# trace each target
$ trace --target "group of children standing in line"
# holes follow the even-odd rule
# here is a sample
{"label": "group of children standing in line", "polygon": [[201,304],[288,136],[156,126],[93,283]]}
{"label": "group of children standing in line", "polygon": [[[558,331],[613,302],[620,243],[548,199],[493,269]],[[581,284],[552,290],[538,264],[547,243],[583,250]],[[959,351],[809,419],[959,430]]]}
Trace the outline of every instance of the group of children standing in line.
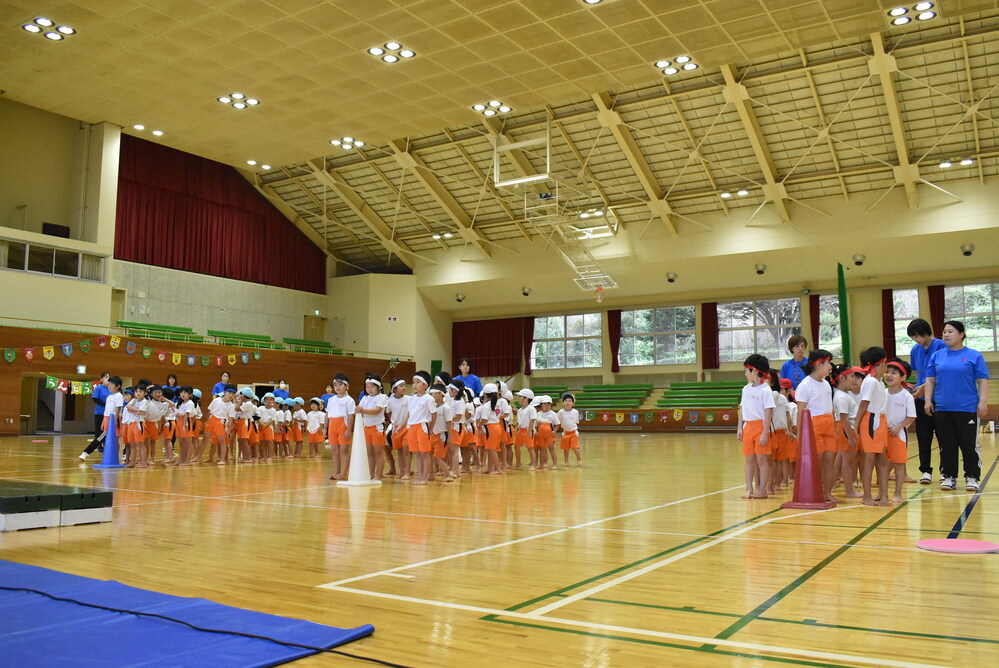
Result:
{"label": "group of children standing in line", "polygon": [[[113,419],[126,467],[143,469],[157,463],[169,466],[269,462],[275,459],[320,458],[325,443],[331,448],[334,469],[331,480],[345,479],[348,475],[355,415],[361,414],[371,478],[395,477],[423,486],[438,474],[445,483],[472,471],[494,475],[522,467],[521,448],[529,450],[529,470],[558,469],[555,446],[558,431],[565,466],[572,450],[577,466],[581,465],[577,424],[580,418],[571,393],[561,395],[563,407],[555,413],[552,398],[522,388],[515,397],[503,381],[486,384],[477,398],[461,379],[442,372],[432,379],[429,373],[419,370],[412,378],[413,393],[408,395],[406,379],[395,379],[386,395],[380,376],[368,373],[359,402],[349,395],[349,376],[337,373],[323,397],[312,397],[307,404],[302,397],[284,398],[268,393],[258,399],[250,389],[222,383],[204,412],[201,407],[202,391],[186,386],[176,388],[162,387],[144,379],[121,392],[122,380],[117,376],[108,377],[102,429],[105,433]],[[155,461],[158,441],[162,441],[163,459]],[[518,408],[515,423],[511,403]],[[89,449],[78,458],[85,462]]]}
{"label": "group of children standing in line", "polygon": [[[792,394],[792,381],[780,378],[764,355],[752,354],[744,362],[747,383],[742,392],[737,438],[742,442],[745,459],[746,491],[742,498],[765,498],[788,485],[798,449],[797,443],[805,410],[809,411],[815,447],[820,461],[824,497],[828,501],[840,501],[832,494],[837,482],[842,480],[847,498],[861,498],[865,505],[888,505],[889,467],[894,475],[895,489],[889,503],[901,503],[903,482],[917,482],[906,477],[907,447],[907,429],[916,418],[914,399],[906,384],[912,367],[899,357],[889,360],[883,347],[870,347],[860,355],[860,366],[832,365],[832,354],[822,349],[812,350],[803,368],[805,376]],[[877,495],[872,491],[873,473],[877,470]],[[863,493],[858,493],[854,485],[858,475]]]}

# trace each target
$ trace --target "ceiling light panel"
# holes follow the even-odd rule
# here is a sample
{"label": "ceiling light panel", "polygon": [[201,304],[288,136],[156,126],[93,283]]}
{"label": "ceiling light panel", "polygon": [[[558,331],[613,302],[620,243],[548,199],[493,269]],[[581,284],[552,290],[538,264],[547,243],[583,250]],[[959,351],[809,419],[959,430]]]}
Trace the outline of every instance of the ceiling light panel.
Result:
{"label": "ceiling light panel", "polygon": [[687,72],[696,70],[700,67],[690,55],[682,54],[670,59],[661,59],[652,64],[662,74],[669,76],[674,76],[682,72],[687,71]]}
{"label": "ceiling light panel", "polygon": [[252,97],[240,92],[232,92],[227,95],[223,95],[216,98],[217,101],[223,104],[228,105],[237,110],[242,110],[261,105],[259,99]]}
{"label": "ceiling light panel", "polygon": [[414,58],[417,54],[413,49],[408,48],[399,42],[389,40],[383,44],[369,47],[366,51],[372,57],[378,58],[384,62],[391,64]]}
{"label": "ceiling light panel", "polygon": [[22,29],[30,34],[34,34],[42,36],[50,41],[57,42],[61,42],[67,37],[75,35],[77,31],[73,28],[67,25],[62,25],[53,20],[46,17],[39,16],[30,21],[21,25]]}
{"label": "ceiling light panel", "polygon": [[490,117],[511,112],[514,108],[500,100],[493,99],[483,103],[478,103],[471,105],[471,109],[485,116]]}
{"label": "ceiling light panel", "polygon": [[330,145],[338,147],[344,150],[348,151],[365,146],[366,144],[363,140],[350,136],[345,136],[337,139],[333,139],[329,141]]}

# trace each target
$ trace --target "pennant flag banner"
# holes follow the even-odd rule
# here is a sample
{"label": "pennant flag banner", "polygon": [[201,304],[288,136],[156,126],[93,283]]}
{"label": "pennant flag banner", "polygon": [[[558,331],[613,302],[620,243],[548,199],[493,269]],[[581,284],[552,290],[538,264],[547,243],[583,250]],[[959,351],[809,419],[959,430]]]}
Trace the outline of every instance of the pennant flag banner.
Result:
{"label": "pennant flag banner", "polygon": [[43,349],[43,355],[46,360],[52,360],[55,354],[53,346],[44,346]]}
{"label": "pennant flag banner", "polygon": [[222,357],[220,356],[215,356],[215,364],[218,368],[222,366]]}
{"label": "pennant flag banner", "polygon": [[79,347],[82,353],[89,353],[91,347],[91,343],[89,339],[79,342]]}
{"label": "pennant flag banner", "polygon": [[253,358],[255,361],[259,361],[261,358],[261,351],[258,350],[254,350],[252,354]]}
{"label": "pennant flag banner", "polygon": [[240,354],[240,359],[243,364],[247,364],[249,361],[249,354],[245,352]]}
{"label": "pennant flag banner", "polygon": [[156,357],[157,357],[158,362],[162,363],[165,362],[165,361],[167,357],[167,353],[164,351],[157,351]]}
{"label": "pennant flag banner", "polygon": [[34,359],[34,348],[25,348],[24,353],[25,359],[31,363]]}
{"label": "pennant flag banner", "polygon": [[70,381],[63,379],[59,379],[57,385],[55,389],[60,392],[68,393],[70,389]]}
{"label": "pennant flag banner", "polygon": [[130,355],[135,353],[137,349],[137,343],[130,341],[126,343],[126,352]]}
{"label": "pennant flag banner", "polygon": [[595,418],[595,412],[593,411],[586,411],[585,414],[585,420],[588,421],[593,421]]}
{"label": "pennant flag banner", "polygon": [[147,347],[143,347],[142,352],[142,354],[141,352],[143,358],[147,359],[152,355],[153,351],[152,349]]}
{"label": "pennant flag banner", "polygon": [[660,416],[660,421],[663,423],[667,423],[669,418],[669,411],[661,411]]}
{"label": "pennant flag banner", "polygon": [[714,422],[715,416],[713,413],[707,413],[705,417],[705,420],[707,424],[711,424]]}
{"label": "pennant flag banner", "polygon": [[189,367],[193,367],[195,365],[196,361],[196,356],[194,355],[187,355],[187,364]]}
{"label": "pennant flag banner", "polygon": [[97,337],[97,341],[98,347],[103,348],[105,348],[107,344],[107,337],[102,335]]}
{"label": "pennant flag banner", "polygon": [[615,417],[615,421],[619,424],[623,423],[625,417],[624,413],[616,413]]}
{"label": "pennant flag banner", "polygon": [[82,382],[78,381],[72,381],[71,386],[71,394],[76,395],[82,394]]}
{"label": "pennant flag banner", "polygon": [[645,415],[645,421],[648,423],[652,423],[654,420],[654,413],[650,412],[646,412]]}
{"label": "pennant flag banner", "polygon": [[210,365],[211,358],[208,356],[201,356],[201,365],[206,367]]}
{"label": "pennant flag banner", "polygon": [[674,420],[678,422],[682,420],[683,415],[683,411],[679,409],[675,410],[674,410],[673,414]]}
{"label": "pennant flag banner", "polygon": [[610,418],[609,414],[605,412],[606,413],[601,413],[601,420],[604,422],[608,422]]}
{"label": "pennant flag banner", "polygon": [[9,363],[14,361],[16,357],[16,353],[15,349],[8,348],[4,350],[4,359]]}
{"label": "pennant flag banner", "polygon": [[172,363],[175,365],[179,365],[183,356],[179,353],[172,353],[171,360],[172,358]]}
{"label": "pennant flag banner", "polygon": [[236,354],[229,354],[227,360],[228,358],[228,364],[231,365],[235,365],[236,361]]}
{"label": "pennant flag banner", "polygon": [[689,411],[689,420],[692,424],[697,422],[699,416],[698,412],[691,411],[690,413]]}
{"label": "pennant flag banner", "polygon": [[68,357],[72,355],[73,349],[73,343],[65,343],[67,344],[62,344],[61,349],[64,356]]}
{"label": "pennant flag banner", "polygon": [[58,384],[58,378],[50,376],[46,376],[46,380],[45,389],[55,389]]}
{"label": "pennant flag banner", "polygon": [[727,422],[728,421],[730,420],[730,414],[728,413],[723,413],[722,415],[722,419]]}
{"label": "pennant flag banner", "polygon": [[88,381],[82,381],[81,386],[82,394],[89,395],[93,393],[93,387],[92,382]]}
{"label": "pennant flag banner", "polygon": [[110,345],[112,349],[117,349],[120,345],[121,339],[117,336],[110,336]]}

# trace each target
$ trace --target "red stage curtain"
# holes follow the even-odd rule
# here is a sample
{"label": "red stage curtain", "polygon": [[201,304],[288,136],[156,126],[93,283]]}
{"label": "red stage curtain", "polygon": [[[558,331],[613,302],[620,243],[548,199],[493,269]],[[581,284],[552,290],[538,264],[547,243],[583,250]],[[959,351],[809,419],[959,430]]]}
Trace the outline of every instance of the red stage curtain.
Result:
{"label": "red stage curtain", "polygon": [[939,337],[942,332],[943,324],[945,320],[944,289],[944,285],[927,286],[929,307],[931,318],[930,325],[935,336]]}
{"label": "red stage curtain", "polygon": [[281,214],[232,167],[127,135],[122,135],[118,188],[115,257],[122,260],[322,294],[326,293],[325,254]]}
{"label": "red stage curtain", "polygon": [[534,341],[534,317],[524,317],[522,320],[523,339],[522,344],[522,351],[524,362],[524,375],[528,376],[532,375],[531,360],[530,356]]}
{"label": "red stage curtain", "polygon": [[[472,361],[471,372],[481,378],[509,376],[520,372],[526,332],[524,320],[531,319],[531,338],[533,342],[533,318],[516,318],[455,322],[452,326],[452,360],[458,360],[464,356]],[[529,346],[526,357],[530,356]]]}
{"label": "red stage curtain", "polygon": [[612,360],[611,370],[615,373],[620,372],[619,355],[620,343],[621,339],[622,315],[622,310],[608,310],[608,329],[610,349]]}
{"label": "red stage curtain", "polygon": [[818,294],[809,294],[810,329],[812,348],[816,349],[820,348],[820,328],[819,324],[820,316],[820,299]]}
{"label": "red stage curtain", "polygon": [[896,356],[894,321],[893,294],[893,290],[889,289],[882,289],[882,314],[883,346],[889,359]]}
{"label": "red stage curtain", "polygon": [[702,303],[700,336],[702,363],[702,369],[718,369],[720,365],[718,325],[717,303],[711,302]]}

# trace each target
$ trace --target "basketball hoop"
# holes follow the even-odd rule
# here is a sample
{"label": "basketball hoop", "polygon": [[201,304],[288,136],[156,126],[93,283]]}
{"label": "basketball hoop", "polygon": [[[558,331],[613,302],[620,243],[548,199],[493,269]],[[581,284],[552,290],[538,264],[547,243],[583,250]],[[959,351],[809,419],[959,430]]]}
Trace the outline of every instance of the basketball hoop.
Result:
{"label": "basketball hoop", "polygon": [[603,286],[598,286],[594,293],[594,298],[597,304],[602,303],[604,297]]}

